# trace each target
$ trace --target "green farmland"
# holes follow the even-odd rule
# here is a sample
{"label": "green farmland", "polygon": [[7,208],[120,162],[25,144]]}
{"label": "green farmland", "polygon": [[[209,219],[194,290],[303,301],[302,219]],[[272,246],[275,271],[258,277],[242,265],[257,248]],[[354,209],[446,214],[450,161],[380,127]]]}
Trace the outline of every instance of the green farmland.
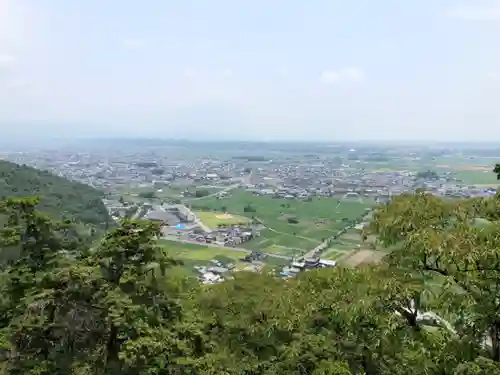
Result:
{"label": "green farmland", "polygon": [[480,185],[492,186],[494,187],[499,185],[499,181],[497,180],[496,175],[488,171],[461,170],[462,171],[454,171],[454,177],[464,182],[464,184],[482,186]]}
{"label": "green farmland", "polygon": [[[189,273],[193,273],[193,266],[204,266],[211,265],[210,260],[217,260],[223,263],[223,264],[232,263],[236,265],[236,269],[242,269],[249,265],[248,264],[240,260],[251,252],[247,253],[229,248],[222,248],[205,246],[201,244],[194,244],[162,239],[158,241],[158,245],[164,248],[169,256],[174,259],[183,261],[182,268],[186,269]],[[286,260],[277,258],[268,257],[265,261],[266,264],[273,267],[282,266],[288,263]]]}
{"label": "green farmland", "polygon": [[343,257],[352,252],[352,250],[360,247],[367,248],[366,244],[363,244],[361,236],[356,230],[353,229],[348,231],[335,240],[330,244],[329,248],[325,250],[321,257],[325,259],[332,260],[337,260],[342,257]]}
{"label": "green farmland", "polygon": [[245,257],[247,255],[243,252],[222,248],[212,247],[201,245],[180,242],[169,240],[163,240],[159,240],[159,245],[166,249],[169,256],[173,258],[188,261],[198,261],[204,263],[214,259],[224,262],[233,262]]}
{"label": "green farmland", "polygon": [[236,264],[247,255],[244,253],[229,249],[212,247],[201,245],[185,243],[163,239],[158,241],[159,246],[163,247],[171,258],[182,261],[184,266],[179,267],[186,270],[190,274],[194,274],[193,266],[205,266],[210,265],[210,260],[217,260],[223,263],[231,263]]}
{"label": "green farmland", "polygon": [[[256,195],[242,190],[233,190],[229,196],[221,199],[210,197],[192,203],[192,209],[203,211],[227,212],[232,214],[258,218],[268,229],[263,231],[260,237],[244,244],[246,248],[290,255],[300,254],[315,247],[324,239],[333,235],[346,226],[348,221],[362,217],[366,209],[374,204],[368,201],[362,202],[355,200],[346,200],[322,197],[315,198],[311,201],[280,199]],[[297,219],[297,223],[290,223],[289,218]]]}

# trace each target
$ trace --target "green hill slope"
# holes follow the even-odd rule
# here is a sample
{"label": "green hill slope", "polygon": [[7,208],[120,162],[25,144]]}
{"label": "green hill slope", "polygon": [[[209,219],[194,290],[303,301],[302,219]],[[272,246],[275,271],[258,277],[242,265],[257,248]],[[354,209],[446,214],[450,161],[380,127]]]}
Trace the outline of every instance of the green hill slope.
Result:
{"label": "green hill slope", "polygon": [[94,225],[98,227],[103,227],[109,218],[108,212],[101,199],[103,194],[92,187],[54,175],[49,172],[22,165],[0,160],[0,199],[5,199],[11,197],[25,197],[36,196],[40,198],[39,209],[57,219],[70,219],[78,223]]}

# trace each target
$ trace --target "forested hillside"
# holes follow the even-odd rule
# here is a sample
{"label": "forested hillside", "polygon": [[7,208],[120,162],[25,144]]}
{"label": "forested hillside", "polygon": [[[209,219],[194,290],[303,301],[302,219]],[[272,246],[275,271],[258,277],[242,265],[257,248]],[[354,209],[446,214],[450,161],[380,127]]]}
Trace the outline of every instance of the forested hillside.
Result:
{"label": "forested hillside", "polygon": [[108,219],[108,212],[101,199],[103,195],[92,187],[54,175],[49,172],[22,165],[0,160],[0,199],[5,199],[11,197],[21,197],[36,196],[40,198],[38,209],[48,214],[54,218],[75,220],[75,222],[103,227]]}
{"label": "forested hillside", "polygon": [[[183,374],[234,375],[500,375],[500,196],[459,200],[444,200],[420,191],[399,196],[377,209],[367,236],[375,234],[388,249],[383,264],[353,269],[341,267],[305,272],[295,278],[284,280],[273,276],[241,272],[232,280],[213,286],[199,286],[176,269],[176,261],[167,257],[164,249],[157,247],[158,226],[152,223],[127,221],[109,233],[90,251],[68,231],[68,227],[55,222],[36,210],[36,201],[9,200],[0,205],[1,212],[11,220],[0,232],[0,250],[14,246],[21,249],[18,260],[7,265],[0,271],[0,374],[151,375]],[[68,258],[68,251],[79,256]]]}

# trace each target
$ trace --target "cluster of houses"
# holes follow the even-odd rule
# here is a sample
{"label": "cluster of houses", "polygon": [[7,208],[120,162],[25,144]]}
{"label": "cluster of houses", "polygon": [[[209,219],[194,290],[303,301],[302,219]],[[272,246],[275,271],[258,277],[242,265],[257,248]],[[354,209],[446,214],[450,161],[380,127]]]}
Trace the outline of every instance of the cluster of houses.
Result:
{"label": "cluster of houses", "polygon": [[186,235],[190,238],[189,239],[202,243],[211,243],[223,246],[235,247],[256,237],[260,236],[260,231],[256,230],[255,228],[243,226],[244,227],[235,226],[231,227],[220,228],[207,232],[195,228]]}
{"label": "cluster of houses", "polygon": [[280,170],[261,170],[254,173],[251,184],[244,185],[246,189],[257,195],[286,199],[308,199],[313,197],[360,198],[370,198],[382,203],[395,196],[405,192],[411,192],[418,188],[423,188],[437,195],[445,197],[455,197],[486,196],[494,194],[496,190],[490,187],[470,186],[458,180],[450,173],[437,174],[437,178],[427,178],[415,172],[402,170],[397,171],[365,170],[359,167],[353,168],[346,165],[327,171],[323,168],[318,168],[312,166]]}
{"label": "cluster of houses", "polygon": [[322,268],[328,268],[336,266],[336,262],[331,260],[327,260],[318,258],[306,258],[299,261],[294,261],[288,266],[283,268],[280,273],[280,276],[285,277],[292,277],[301,272],[308,270]]}
{"label": "cluster of houses", "polygon": [[[219,283],[232,278],[231,273],[237,271],[236,267],[233,263],[229,263],[225,264],[220,261],[214,259],[210,261],[211,265],[209,266],[195,266],[194,268],[198,274],[198,279],[200,283],[205,284],[214,284]],[[241,270],[251,272],[258,272],[262,269],[262,265],[260,262],[254,261],[252,256],[250,255],[246,257],[241,259],[242,262],[246,262],[249,264],[245,267],[238,270]]]}
{"label": "cluster of houses", "polygon": [[[231,273],[236,271],[233,263],[225,264],[217,260],[211,260],[212,266],[196,266],[194,267],[199,274],[198,279],[202,284],[215,284],[231,278]],[[289,278],[294,276],[301,272],[314,269],[336,267],[336,262],[335,261],[316,258],[308,258],[300,260],[294,261],[288,266],[283,267],[279,274],[280,277]],[[263,263],[262,261],[265,259],[266,255],[259,252],[253,252],[240,260],[243,262],[247,262],[248,266],[240,270],[254,272],[258,272],[262,269]]]}
{"label": "cluster of houses", "polygon": [[194,269],[199,273],[198,280],[203,284],[213,284],[221,282],[225,280],[229,276],[227,276],[235,267],[233,263],[226,264],[214,259],[209,262],[213,264],[210,266],[194,266]]}

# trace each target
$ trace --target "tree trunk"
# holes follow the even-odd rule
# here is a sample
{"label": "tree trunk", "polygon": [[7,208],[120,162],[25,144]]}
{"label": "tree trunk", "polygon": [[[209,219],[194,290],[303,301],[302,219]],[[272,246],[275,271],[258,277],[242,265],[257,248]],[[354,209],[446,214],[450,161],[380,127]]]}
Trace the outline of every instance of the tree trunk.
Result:
{"label": "tree trunk", "polygon": [[115,369],[118,364],[119,352],[118,331],[117,327],[113,324],[111,324],[109,336],[106,347],[106,362],[105,367],[112,370]]}
{"label": "tree trunk", "polygon": [[500,322],[498,322],[493,324],[493,325],[490,329],[490,335],[492,350],[492,359],[497,362],[500,362]]}

